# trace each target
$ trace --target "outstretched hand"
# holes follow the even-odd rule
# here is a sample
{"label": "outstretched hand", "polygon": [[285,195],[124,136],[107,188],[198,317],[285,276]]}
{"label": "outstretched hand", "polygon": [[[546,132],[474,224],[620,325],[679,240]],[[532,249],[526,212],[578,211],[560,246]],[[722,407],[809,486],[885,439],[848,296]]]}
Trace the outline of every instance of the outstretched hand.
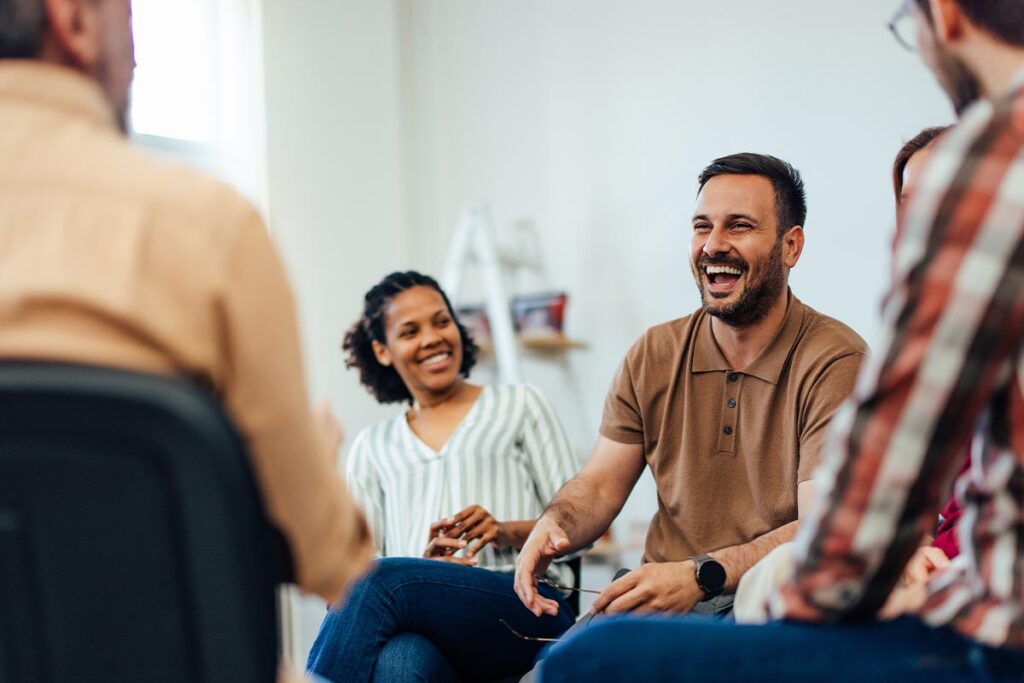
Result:
{"label": "outstretched hand", "polygon": [[518,556],[514,583],[515,591],[525,606],[537,617],[546,614],[554,616],[558,614],[559,607],[556,601],[541,596],[537,590],[537,576],[543,575],[554,558],[569,551],[571,544],[565,531],[551,520],[542,517],[536,524]]}

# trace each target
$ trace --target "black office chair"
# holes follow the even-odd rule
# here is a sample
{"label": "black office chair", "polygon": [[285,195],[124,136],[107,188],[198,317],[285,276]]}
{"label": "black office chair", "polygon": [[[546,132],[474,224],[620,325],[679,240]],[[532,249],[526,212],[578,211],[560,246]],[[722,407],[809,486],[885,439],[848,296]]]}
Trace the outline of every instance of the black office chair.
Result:
{"label": "black office chair", "polygon": [[274,682],[278,651],[275,586],[290,573],[290,561],[282,538],[267,521],[245,452],[219,405],[203,391],[183,381],[107,369],[61,364],[0,362],[0,683],[140,682]]}

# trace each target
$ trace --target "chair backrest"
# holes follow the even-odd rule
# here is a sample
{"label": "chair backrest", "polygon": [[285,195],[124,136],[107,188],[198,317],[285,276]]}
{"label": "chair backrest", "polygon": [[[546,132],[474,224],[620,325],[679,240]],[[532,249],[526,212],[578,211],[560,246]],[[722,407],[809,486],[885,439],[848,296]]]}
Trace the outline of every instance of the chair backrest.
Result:
{"label": "chair backrest", "polygon": [[90,681],[202,682],[272,682],[275,676],[278,649],[275,587],[290,565],[281,536],[268,524],[243,446],[215,399],[186,381],[107,369],[63,364],[0,362],[0,683],[56,683]]}

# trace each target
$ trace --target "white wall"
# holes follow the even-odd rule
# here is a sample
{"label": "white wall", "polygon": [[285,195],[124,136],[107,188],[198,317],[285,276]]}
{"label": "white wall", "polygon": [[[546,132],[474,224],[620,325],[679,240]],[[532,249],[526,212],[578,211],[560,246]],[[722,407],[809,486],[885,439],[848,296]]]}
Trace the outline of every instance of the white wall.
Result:
{"label": "white wall", "polygon": [[[788,159],[804,172],[809,194],[808,246],[791,282],[798,296],[815,308],[846,321],[872,342],[880,292],[884,285],[892,214],[888,170],[898,146],[923,126],[949,121],[950,110],[915,57],[900,50],[884,28],[896,0],[833,3],[816,0],[613,1],[609,0],[265,0],[269,193],[271,217],[298,290],[313,391],[330,396],[340,408],[350,433],[391,412],[377,407],[342,366],[337,344],[344,326],[356,317],[362,292],[388,270],[408,266],[439,273],[461,204],[486,199],[505,239],[520,220],[537,225],[546,251],[547,285],[571,293],[567,332],[591,345],[568,359],[578,392],[548,363],[529,362],[526,373],[556,403],[578,449],[586,453],[595,437],[604,393],[626,347],[649,325],[691,312],[699,303],[689,272],[686,247],[697,172],[714,157],[738,151],[764,151]],[[654,488],[645,480],[624,511],[619,537],[654,511]],[[308,609],[299,641],[307,642],[322,613]]]}
{"label": "white wall", "polygon": [[[264,30],[268,144],[268,192],[271,228],[283,251],[297,295],[312,395],[330,397],[349,434],[390,412],[377,407],[359,386],[355,374],[345,371],[339,346],[343,330],[358,317],[362,293],[386,270],[402,264],[407,258],[401,237],[404,233],[402,187],[397,26],[393,3],[386,0],[264,0]],[[302,662],[324,610],[314,600],[299,604],[294,639]]]}
{"label": "white wall", "polygon": [[[817,0],[614,1],[608,0],[405,0],[402,9],[409,236],[414,264],[427,270],[438,271],[461,203],[486,198],[507,240],[514,222],[532,220],[542,233],[551,284],[569,291],[568,333],[591,344],[590,352],[574,354],[569,361],[581,386],[580,397],[566,390],[562,375],[534,362],[526,370],[554,401],[579,448],[587,450],[596,436],[603,396],[626,348],[647,326],[688,313],[700,304],[686,258],[696,174],[714,157],[739,151],[767,152],[791,161],[803,172],[808,191],[807,249],[791,280],[795,293],[809,304],[854,326],[870,343],[876,336],[876,314],[887,271],[887,246],[892,219],[889,167],[900,144],[923,127],[949,121],[951,111],[917,57],[902,50],[885,28],[894,0],[828,3]],[[654,486],[644,480],[620,517],[619,538],[655,511]]]}

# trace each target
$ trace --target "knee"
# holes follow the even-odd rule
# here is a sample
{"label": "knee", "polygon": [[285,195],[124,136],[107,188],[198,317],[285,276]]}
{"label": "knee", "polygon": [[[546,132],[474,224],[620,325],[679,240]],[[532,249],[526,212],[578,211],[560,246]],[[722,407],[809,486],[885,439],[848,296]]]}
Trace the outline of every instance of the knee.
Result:
{"label": "knee", "polygon": [[567,639],[552,646],[543,658],[541,666],[541,679],[546,683],[580,680],[599,680],[607,673],[609,681],[613,678],[610,674],[614,658],[608,655],[622,643],[635,643],[635,634],[631,632],[632,623],[618,619],[608,619],[589,625]]}
{"label": "knee", "polygon": [[400,633],[390,640],[380,652],[374,670],[374,681],[441,682],[456,681],[457,677],[452,666],[432,642],[420,635],[412,633]]}
{"label": "knee", "polygon": [[423,563],[429,561],[413,558],[382,558],[376,562],[372,569],[359,581],[354,585],[347,599],[347,603],[354,603],[373,595],[385,597],[391,594],[414,576],[418,575],[423,569]]}

